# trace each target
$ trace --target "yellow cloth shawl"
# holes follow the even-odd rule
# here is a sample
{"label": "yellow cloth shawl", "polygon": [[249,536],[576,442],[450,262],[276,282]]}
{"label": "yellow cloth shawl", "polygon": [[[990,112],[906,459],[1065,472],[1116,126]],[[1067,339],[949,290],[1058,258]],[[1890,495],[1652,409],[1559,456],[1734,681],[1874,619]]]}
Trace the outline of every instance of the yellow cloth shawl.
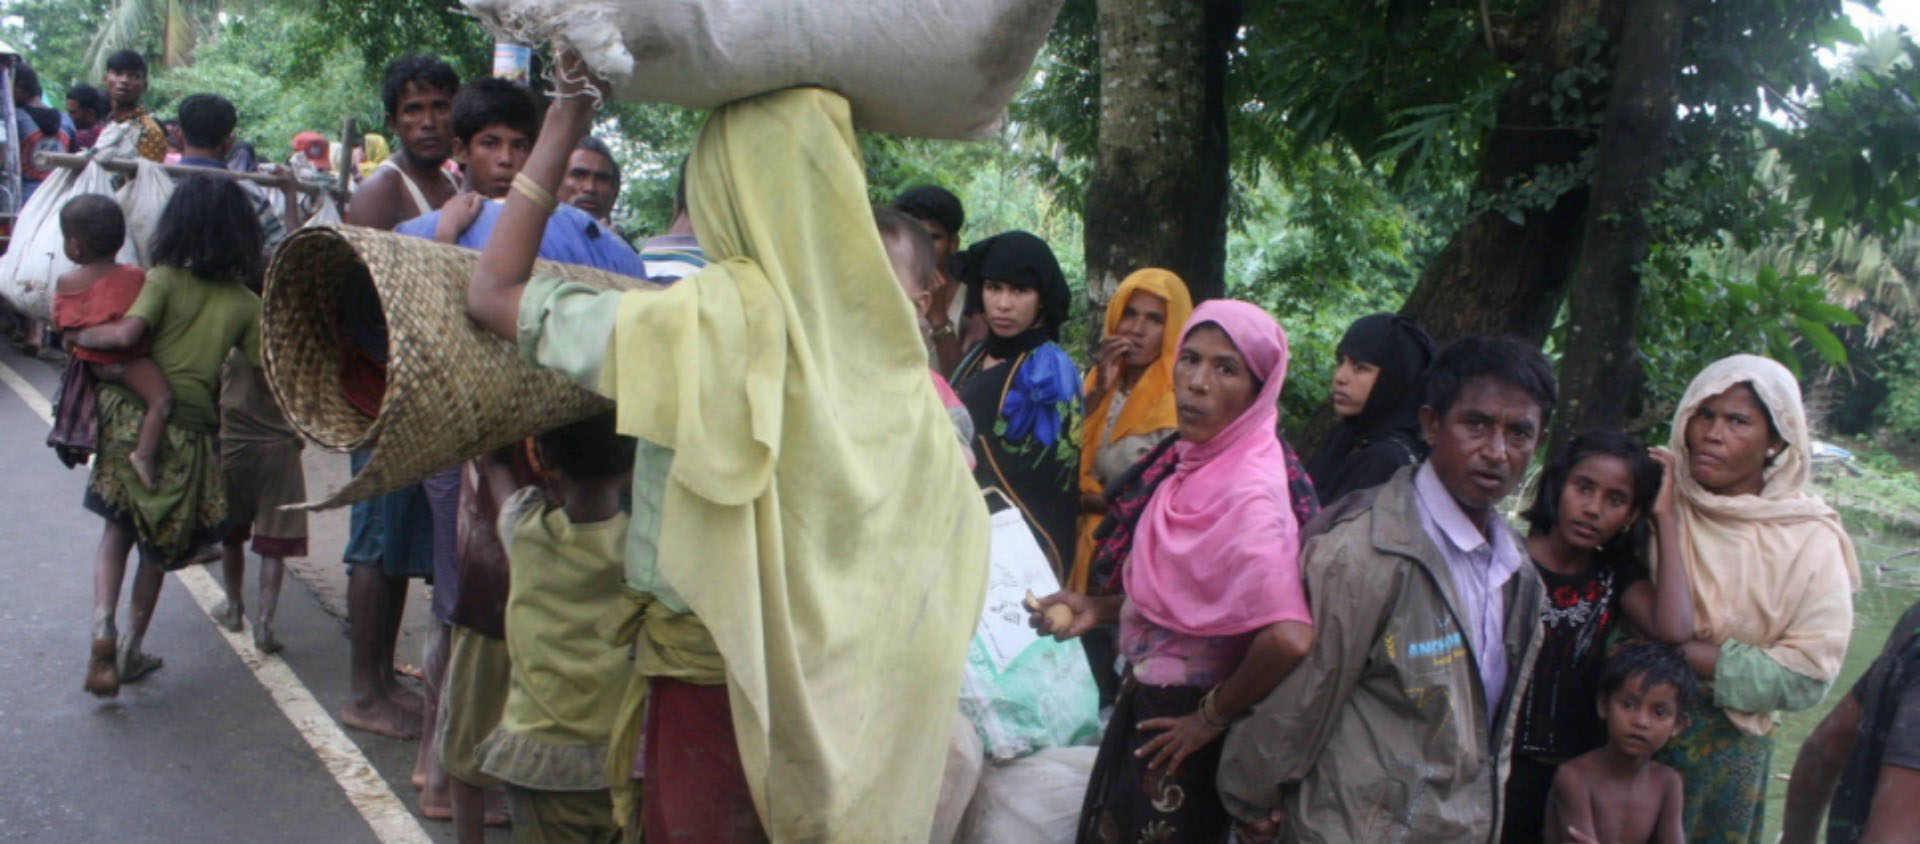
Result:
{"label": "yellow cloth shawl", "polygon": [[[1859,572],[1853,546],[1836,513],[1818,498],[1802,491],[1811,474],[1811,440],[1797,382],[1781,363],[1751,355],[1735,355],[1708,366],[1690,384],[1673,418],[1671,448],[1679,458],[1675,488],[1681,552],[1692,580],[1696,638],[1717,645],[1731,639],[1755,646],[1787,670],[1823,682],[1831,683],[1840,673],[1852,626],[1851,592],[1859,587]],[[1763,491],[1757,495],[1721,496],[1707,491],[1691,476],[1685,428],[1700,403],[1742,383],[1750,384],[1766,408],[1786,446],[1765,471]],[[1761,735],[1771,730],[1773,714],[1727,710],[1728,717],[1746,733]]]}
{"label": "yellow cloth shawl", "polygon": [[896,281],[873,221],[847,101],[823,89],[789,89],[728,104],[707,120],[688,164],[689,210],[710,266],[669,289],[623,295],[601,386],[617,402],[619,430],[674,449],[659,540],[659,570],[708,631],[722,656],[740,754],[760,817],[773,841],[920,842],[932,824],[965,655],[984,597],[989,532],[987,512],[927,371],[913,309]]}
{"label": "yellow cloth shawl", "polygon": [[[1190,293],[1181,278],[1168,270],[1149,268],[1136,271],[1123,279],[1107,306],[1104,336],[1113,336],[1118,330],[1127,304],[1135,293],[1149,293],[1166,301],[1166,319],[1159,358],[1143,372],[1128,395],[1111,431],[1104,430],[1111,403],[1117,398],[1117,391],[1111,389],[1098,403],[1088,407],[1083,423],[1078,481],[1081,494],[1100,495],[1105,491],[1093,474],[1097,454],[1106,443],[1141,434],[1177,427],[1177,412],[1172,386],[1172,369],[1177,355],[1180,336],[1193,309]],[[1078,518],[1075,556],[1066,588],[1085,593],[1094,544],[1093,535],[1103,515],[1082,515]],[[1097,383],[1097,366],[1085,376],[1084,394],[1091,394]]]}

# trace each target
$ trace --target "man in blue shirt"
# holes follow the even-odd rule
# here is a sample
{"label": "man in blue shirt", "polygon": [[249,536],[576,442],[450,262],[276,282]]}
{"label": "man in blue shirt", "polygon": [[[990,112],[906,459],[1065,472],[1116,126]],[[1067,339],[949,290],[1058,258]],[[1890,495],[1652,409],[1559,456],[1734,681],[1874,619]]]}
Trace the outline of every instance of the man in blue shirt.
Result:
{"label": "man in blue shirt", "polygon": [[[235,143],[233,135],[237,124],[237,112],[231,102],[216,94],[200,93],[188,96],[179,103],[178,112],[184,149],[179,164],[221,170],[227,170],[226,160]],[[283,193],[282,211],[275,211],[266,191],[252,181],[236,180],[253,203],[266,236],[266,243],[269,249],[301,224],[300,206],[292,172],[283,170],[279,188]]]}

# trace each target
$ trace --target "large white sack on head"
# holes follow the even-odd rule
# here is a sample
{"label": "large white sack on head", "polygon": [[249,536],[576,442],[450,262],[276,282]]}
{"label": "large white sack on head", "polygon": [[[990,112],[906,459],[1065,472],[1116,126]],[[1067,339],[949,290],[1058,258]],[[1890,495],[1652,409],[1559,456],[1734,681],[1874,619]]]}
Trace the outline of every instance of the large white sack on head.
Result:
{"label": "large white sack on head", "polygon": [[1016,841],[1025,844],[1070,844],[1075,840],[1080,810],[1098,751],[1095,747],[1050,748],[1014,761],[987,765],[961,828],[959,841],[963,844],[1003,844]]}
{"label": "large white sack on head", "polygon": [[[16,220],[7,252],[0,260],[0,294],[18,310],[37,319],[50,319],[52,289],[58,277],[75,266],[65,255],[65,238],[59,223],[60,211],[70,199],[83,194],[113,195],[110,176],[96,164],[90,163],[82,170],[58,167],[36,190]],[[115,257],[122,263],[134,263],[134,255],[129,241]]]}
{"label": "large white sack on head", "polygon": [[932,828],[929,837],[929,844],[953,844],[980,780],[984,762],[981,740],[969,720],[956,716]]}
{"label": "large white sack on head", "polygon": [[173,191],[175,183],[161,164],[142,158],[137,160],[138,171],[135,177],[121,188],[117,196],[126,218],[128,239],[134,247],[140,267],[151,268],[151,240]]}
{"label": "large white sack on head", "polygon": [[994,133],[1054,20],[1061,0],[560,0],[462,0],[496,35],[531,44],[555,40],[575,47],[590,66],[613,82],[615,98],[708,108],[753,95],[804,84],[832,89],[849,100],[855,125],[863,129],[930,138],[973,139]]}

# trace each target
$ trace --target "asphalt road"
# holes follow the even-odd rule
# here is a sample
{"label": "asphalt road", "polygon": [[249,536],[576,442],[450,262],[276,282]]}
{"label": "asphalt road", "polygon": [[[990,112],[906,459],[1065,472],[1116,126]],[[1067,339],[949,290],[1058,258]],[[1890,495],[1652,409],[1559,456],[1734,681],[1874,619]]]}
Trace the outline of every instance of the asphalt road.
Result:
{"label": "asphalt road", "polygon": [[[257,656],[248,637],[229,637],[212,622],[189,586],[198,579],[203,596],[217,580],[217,566],[168,576],[147,641],[148,650],[166,660],[165,668],[111,700],[98,700],[81,689],[89,642],[91,559],[102,523],[81,506],[86,469],[65,470],[43,444],[47,424],[21,392],[50,399],[59,375],[55,365],[0,346],[0,451],[0,765],[0,841],[284,842],[451,841],[448,825],[417,819],[415,790],[407,783],[416,745],[341,729],[332,716],[346,699],[347,659],[339,552],[345,533],[345,513],[321,514],[313,520],[312,557],[292,564],[275,626],[287,649],[278,658]],[[309,448],[306,459],[310,495],[344,481],[346,457]],[[412,591],[399,659],[417,663],[426,610],[417,585]],[[131,571],[119,614],[125,629]],[[248,596],[256,569],[250,559]],[[498,829],[489,840],[508,840]]]}

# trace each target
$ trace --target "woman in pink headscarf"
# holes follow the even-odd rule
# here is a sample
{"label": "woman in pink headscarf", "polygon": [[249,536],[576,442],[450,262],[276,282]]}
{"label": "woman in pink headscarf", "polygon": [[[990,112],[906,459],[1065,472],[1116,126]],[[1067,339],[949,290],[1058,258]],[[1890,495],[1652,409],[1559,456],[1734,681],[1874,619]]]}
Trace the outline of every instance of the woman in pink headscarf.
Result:
{"label": "woman in pink headscarf", "polygon": [[1247,302],[1211,301],[1195,309],[1182,336],[1173,376],[1180,442],[1172,448],[1173,465],[1138,518],[1123,571],[1125,594],[1095,598],[1065,591],[1044,599],[1034,624],[1045,630],[1044,608],[1059,603],[1074,611],[1071,622],[1049,633],[1066,640],[1104,623],[1118,623],[1127,672],[1094,768],[1079,824],[1079,842],[1159,840],[1203,842],[1225,841],[1230,822],[1213,783],[1226,727],[1275,687],[1309,650],[1314,634],[1297,563],[1300,532],[1290,497],[1285,454],[1275,431],[1287,360],[1286,335],[1268,314]]}

